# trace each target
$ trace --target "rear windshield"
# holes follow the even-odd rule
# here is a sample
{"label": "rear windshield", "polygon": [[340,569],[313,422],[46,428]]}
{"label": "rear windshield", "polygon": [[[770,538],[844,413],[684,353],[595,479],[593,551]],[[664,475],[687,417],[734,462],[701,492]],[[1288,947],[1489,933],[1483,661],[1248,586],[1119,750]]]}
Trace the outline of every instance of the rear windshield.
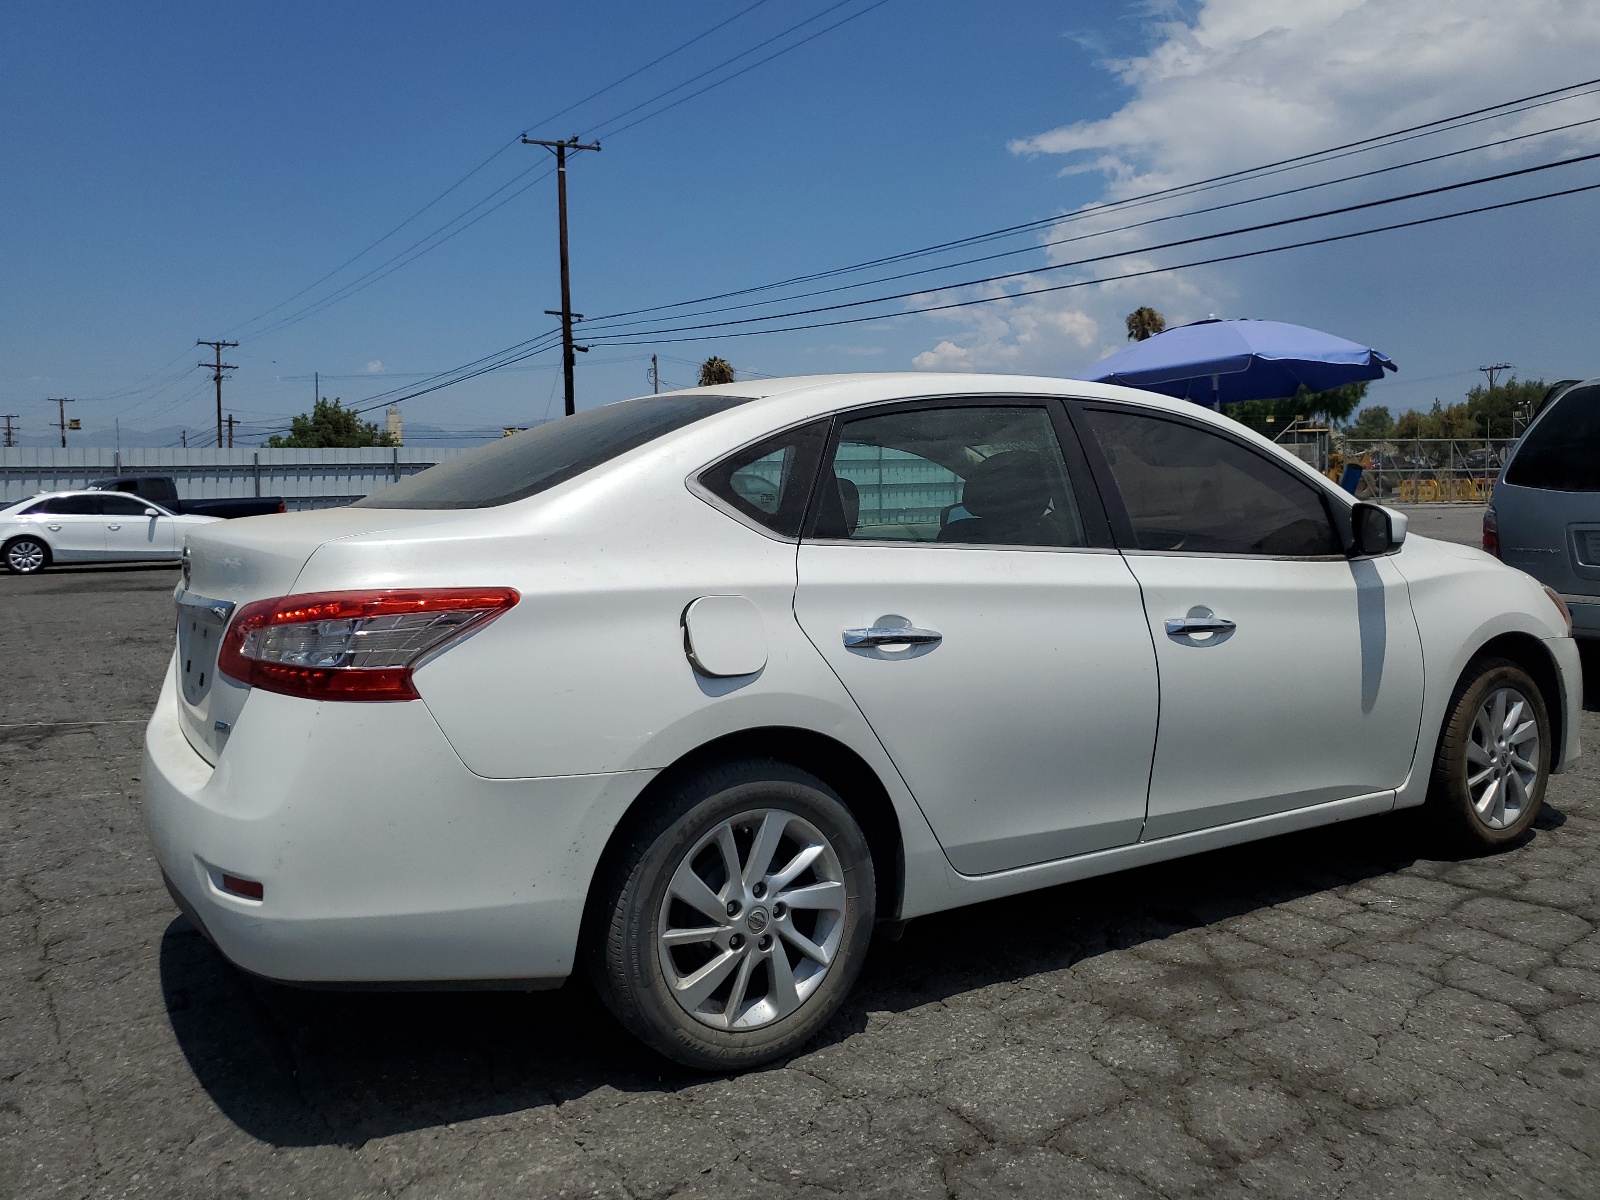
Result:
{"label": "rear windshield", "polygon": [[1553,408],[1541,416],[1529,429],[1506,471],[1506,483],[1535,489],[1588,492],[1600,491],[1600,384],[1571,389],[1557,399]]}
{"label": "rear windshield", "polygon": [[354,503],[356,507],[415,509],[458,509],[490,507],[516,501],[555,486],[638,447],[699,420],[747,402],[750,398],[717,394],[654,396],[614,403],[548,423],[463,454]]}

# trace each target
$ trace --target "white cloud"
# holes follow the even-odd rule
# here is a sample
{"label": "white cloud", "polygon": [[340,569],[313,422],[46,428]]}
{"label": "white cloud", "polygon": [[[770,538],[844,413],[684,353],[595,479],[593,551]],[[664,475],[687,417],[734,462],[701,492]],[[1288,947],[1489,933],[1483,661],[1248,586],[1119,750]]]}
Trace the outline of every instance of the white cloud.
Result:
{"label": "white cloud", "polygon": [[[947,338],[912,359],[916,370],[968,371],[999,370],[1034,373],[1057,373],[1062,370],[1064,348],[1069,358],[1082,357],[1100,338],[1100,324],[1073,299],[1043,296],[950,310],[933,316],[962,327],[961,344]],[[918,298],[914,303],[936,303],[954,298],[948,294]],[[1032,281],[1026,278],[1015,282],[1025,289]],[[990,288],[990,294],[1003,295],[999,288]]]}
{"label": "white cloud", "polygon": [[[1413,124],[1590,77],[1600,42],[1600,6],[1586,0],[1338,0],[1205,0],[1190,23],[1169,22],[1148,54],[1108,65],[1134,95],[1120,110],[1101,120],[1078,122],[1011,143],[1017,152],[1083,155],[1068,170],[1101,169],[1111,174],[1110,196],[1195,179]],[[1521,122],[1528,129],[1556,123],[1539,109]],[[1561,105],[1560,111],[1597,115],[1592,101]],[[1574,135],[1592,143],[1593,132]]]}
{"label": "white cloud", "polygon": [[[1360,139],[1591,77],[1600,49],[1600,3],[1587,0],[1306,0],[1205,0],[1184,20],[1157,11],[1151,48],[1141,56],[1104,64],[1131,92],[1123,106],[1105,118],[1073,123],[1010,143],[1019,155],[1061,155],[1064,174],[1104,173],[1103,201],[1116,200]],[[1159,308],[1173,325],[1209,314],[1267,316],[1226,267],[1161,273],[941,315],[961,327],[913,360],[920,369],[1023,368],[1069,374],[1123,344],[1122,316],[1141,303]],[[1344,203],[1497,169],[1510,157],[1529,162],[1600,145],[1600,124],[1529,140],[1499,152],[1464,157],[1432,174],[1415,170],[1310,195]],[[1304,172],[1273,179],[1285,186],[1600,115],[1600,97],[1590,95],[1475,127],[1468,132],[1410,143],[1400,152],[1347,159],[1320,175]],[[1046,250],[1056,265],[1111,250],[1126,251],[1202,231],[1191,223],[1176,222]],[[1141,271],[1149,262],[1120,259],[1015,282],[1010,289]],[[1069,217],[1042,238],[1048,241],[1112,226],[1124,217]],[[1275,216],[1317,208],[1303,199],[1241,210]],[[1297,270],[1287,259],[1258,260],[1257,270]],[[1138,209],[1141,217],[1177,211],[1184,203]],[[1248,192],[1212,192],[1207,199],[1233,200]],[[1232,214],[1203,230],[1221,229],[1237,218]]]}
{"label": "white cloud", "polygon": [[368,362],[363,370],[368,373],[379,373],[383,371],[384,365],[381,360],[373,359]]}

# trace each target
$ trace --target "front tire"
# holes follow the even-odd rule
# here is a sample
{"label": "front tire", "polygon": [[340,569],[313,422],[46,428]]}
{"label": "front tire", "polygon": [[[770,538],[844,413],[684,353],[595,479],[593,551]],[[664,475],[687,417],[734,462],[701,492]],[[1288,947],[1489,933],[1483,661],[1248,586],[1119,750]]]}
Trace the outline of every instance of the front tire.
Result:
{"label": "front tire", "polygon": [[602,999],[625,1027],[664,1056],[691,1067],[710,1070],[742,1070],[791,1053],[810,1040],[837,1011],[860,972],[875,918],[875,877],[867,841],[842,799],[822,781],[789,764],[754,758],[713,767],[676,786],[629,835],[599,888],[585,941],[590,971]]}
{"label": "front tire", "polygon": [[1504,658],[1482,658],[1471,663],[1454,691],[1438,746],[1428,801],[1435,822],[1452,841],[1471,850],[1494,852],[1511,846],[1522,840],[1540,812],[1550,770],[1551,734],[1547,709],[1538,685],[1519,664]]}
{"label": "front tire", "polygon": [[7,570],[15,574],[33,574],[41,571],[52,561],[48,545],[40,538],[30,535],[23,535],[10,539],[0,550],[0,555]]}

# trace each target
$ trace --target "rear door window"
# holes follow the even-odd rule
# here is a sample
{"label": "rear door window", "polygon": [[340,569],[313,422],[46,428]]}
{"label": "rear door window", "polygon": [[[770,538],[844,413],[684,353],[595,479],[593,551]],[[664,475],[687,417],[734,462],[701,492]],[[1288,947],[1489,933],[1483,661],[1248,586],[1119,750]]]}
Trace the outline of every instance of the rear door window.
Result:
{"label": "rear door window", "polygon": [[652,396],[609,404],[542,425],[463,454],[354,503],[354,507],[416,509],[465,509],[490,507],[513,502],[552,488],[627,452],[702,419],[748,402],[750,398],[717,394]]}
{"label": "rear door window", "polygon": [[1343,547],[1319,490],[1262,454],[1220,434],[1185,422],[1123,409],[1084,408],[1083,413],[1106,460],[1132,529],[1135,548],[1143,550],[1274,556],[1314,557],[1343,555]]}
{"label": "rear door window", "polygon": [[102,496],[76,495],[55,497],[44,500],[26,510],[27,514],[73,515],[99,515],[101,511]]}
{"label": "rear door window", "polygon": [[1600,384],[1570,389],[1530,427],[1506,471],[1505,479],[1508,484],[1536,489],[1583,492],[1600,491]]}
{"label": "rear door window", "polygon": [[811,536],[821,539],[1047,547],[1080,547],[1088,544],[1050,413],[1042,405],[960,405],[921,407],[842,419],[832,456],[819,478]]}

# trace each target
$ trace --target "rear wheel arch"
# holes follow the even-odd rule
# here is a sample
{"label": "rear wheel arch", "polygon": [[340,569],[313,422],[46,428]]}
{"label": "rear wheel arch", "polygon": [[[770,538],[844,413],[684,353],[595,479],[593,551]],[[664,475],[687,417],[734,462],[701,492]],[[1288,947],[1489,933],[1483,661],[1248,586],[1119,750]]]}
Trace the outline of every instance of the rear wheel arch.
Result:
{"label": "rear wheel arch", "polygon": [[[1507,658],[1525,670],[1539,687],[1549,718],[1551,729],[1551,763],[1559,763],[1564,750],[1563,741],[1565,729],[1566,699],[1559,670],[1552,655],[1539,638],[1527,633],[1512,632],[1496,636],[1477,649],[1463,669],[1462,676],[1478,661],[1487,658]],[[1459,687],[1460,675],[1451,687]]]}
{"label": "rear wheel arch", "polygon": [[680,782],[720,763],[743,759],[771,759],[804,770],[826,783],[842,799],[865,835],[872,856],[876,881],[876,910],[880,921],[893,919],[899,913],[904,889],[904,860],[899,820],[887,791],[873,768],[847,745],[825,735],[797,727],[772,726],[748,729],[728,734],[693,749],[661,771],[638,795],[612,830],[590,884],[584,924],[590,923],[600,881],[608,879],[617,855],[625,851],[632,828],[651,807],[654,799],[674,789]]}

